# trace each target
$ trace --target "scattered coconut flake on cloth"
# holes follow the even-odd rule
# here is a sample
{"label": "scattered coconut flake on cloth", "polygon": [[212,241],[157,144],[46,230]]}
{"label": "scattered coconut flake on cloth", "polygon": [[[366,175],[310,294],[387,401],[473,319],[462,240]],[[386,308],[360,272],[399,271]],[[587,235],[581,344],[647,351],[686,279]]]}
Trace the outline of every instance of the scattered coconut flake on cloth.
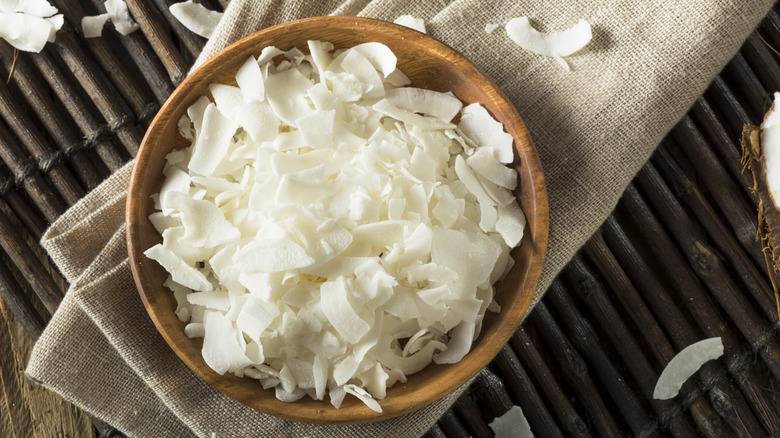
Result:
{"label": "scattered coconut flake on cloth", "polygon": [[173,16],[183,24],[187,28],[198,35],[206,38],[210,37],[223,15],[221,12],[210,10],[205,7],[201,4],[189,0],[173,4],[168,8]]}
{"label": "scattered coconut flake on cloth", "polygon": [[573,27],[560,31],[545,33],[540,32],[531,25],[527,17],[518,17],[509,21],[506,26],[507,33],[511,40],[523,48],[537,54],[553,57],[568,71],[570,67],[563,57],[571,55],[585,47],[592,40],[592,32],[590,24],[581,18]]}
{"label": "scattered coconut flake on cloth", "polygon": [[490,34],[498,28],[500,26],[497,24],[489,23],[485,25],[485,32],[489,34]]}
{"label": "scattered coconut flake on cloth", "polygon": [[64,23],[63,15],[46,0],[28,0],[24,1],[12,0],[0,0],[0,37],[19,50],[39,53],[47,42],[54,42],[56,33]]}
{"label": "scattered coconut flake on cloth", "polygon": [[514,405],[503,415],[494,419],[489,425],[495,434],[495,438],[530,438],[534,437],[529,424],[520,406]]}
{"label": "scattered coconut flake on cloth", "polygon": [[512,190],[517,186],[517,171],[504,165],[513,161],[512,136],[477,102],[465,107],[453,94],[396,85],[410,82],[396,67],[397,57],[384,44],[368,43],[335,53],[330,42],[308,41],[309,56],[296,48],[284,52],[274,47],[265,47],[258,58],[250,57],[237,72],[237,86],[210,84],[211,97],[199,98],[179,121],[180,133],[193,144],[167,154],[164,181],[149,220],[162,235],[162,242],[144,252],[171,274],[164,284],[172,291],[178,304],[175,312],[189,337],[203,337],[203,359],[214,371],[259,379],[265,389],[273,388],[279,400],[294,401],[306,396],[322,401],[327,394],[337,408],[348,393],[379,413],[386,389],[432,363],[455,363],[467,354],[480,331],[485,311],[501,311],[494,299],[494,283],[505,276],[514,263],[509,251],[521,241],[526,221]]}
{"label": "scattered coconut flake on cloth", "polygon": [[724,348],[720,336],[703,340],[690,345],[678,353],[667,365],[659,377],[653,394],[653,398],[663,400],[670,399],[676,396],[684,383],[694,374],[699,370],[704,363],[718,358],[722,356],[724,352]]}
{"label": "scattered coconut flake on cloth", "polygon": [[397,18],[394,23],[411,28],[418,31],[422,33],[426,33],[425,23],[423,19],[417,18],[411,15],[402,15]]}

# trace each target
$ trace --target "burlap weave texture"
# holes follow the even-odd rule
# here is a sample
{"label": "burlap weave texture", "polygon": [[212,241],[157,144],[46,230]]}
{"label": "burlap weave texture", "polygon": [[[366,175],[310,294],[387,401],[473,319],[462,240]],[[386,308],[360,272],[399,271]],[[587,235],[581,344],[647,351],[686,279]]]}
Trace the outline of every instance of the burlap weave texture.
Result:
{"label": "burlap weave texture", "polygon": [[[733,55],[772,5],[770,0],[740,1],[711,1],[683,0],[657,3],[649,0],[561,1],[484,1],[468,0],[424,2],[406,0],[298,1],[233,0],[212,39],[208,42],[198,63],[237,39],[270,25],[298,18],[329,14],[358,15],[391,20],[406,13],[426,19],[428,33],[455,48],[482,68],[501,87],[523,116],[539,151],[548,184],[551,224],[548,257],[536,301],[556,274],[610,213],[623,190],[656,146]],[[281,420],[255,412],[221,395],[187,369],[155,331],[134,288],[126,256],[124,236],[124,203],[130,168],[124,167],[54,223],[41,242],[72,286],[62,305],[36,345],[27,370],[27,375],[132,436],[210,436],[213,431],[219,436],[420,436],[456,398],[456,394],[417,413],[378,424],[343,427],[313,426]],[[502,27],[487,35],[485,24],[505,24],[511,17],[527,15],[543,30],[565,29],[583,17],[593,24],[594,39],[584,51],[569,58],[573,71],[566,72],[553,60],[522,51],[509,40]]]}

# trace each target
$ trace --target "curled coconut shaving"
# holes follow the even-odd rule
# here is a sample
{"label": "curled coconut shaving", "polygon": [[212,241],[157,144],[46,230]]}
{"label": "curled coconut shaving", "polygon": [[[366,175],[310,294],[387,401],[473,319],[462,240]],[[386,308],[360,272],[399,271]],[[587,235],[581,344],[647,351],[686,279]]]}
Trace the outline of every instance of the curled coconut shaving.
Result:
{"label": "curled coconut shaving", "polygon": [[165,170],[166,179],[155,199],[159,211],[149,217],[164,240],[144,253],[171,273],[164,285],[173,291],[187,336],[204,338],[202,354],[207,364],[220,374],[228,372],[257,379],[281,400],[293,401],[307,395],[321,401],[327,394],[336,408],[348,393],[378,412],[387,388],[432,363],[455,363],[465,356],[478,335],[485,312],[501,310],[493,299],[493,283],[503,277],[514,264],[509,251],[521,241],[526,220],[512,191],[518,182],[515,170],[503,165],[513,161],[512,139],[479,103],[466,106],[450,94],[393,85],[409,81],[396,67],[396,57],[386,46],[372,42],[334,53],[332,43],[308,41],[309,56],[295,48],[285,52],[270,46],[245,62],[236,75],[238,87],[213,83],[209,88],[214,101],[202,96],[179,121],[180,132],[193,146],[169,153]]}
{"label": "curled coconut shaving", "polygon": [[523,48],[537,54],[554,57],[567,71],[571,69],[563,57],[571,55],[585,47],[592,38],[592,32],[590,24],[586,21],[581,19],[572,27],[565,30],[547,33],[541,33],[532,27],[527,17],[518,17],[509,21],[506,26],[506,31],[511,40]]}
{"label": "curled coconut shaving", "polygon": [[170,13],[187,28],[198,35],[206,38],[210,37],[223,15],[221,12],[210,10],[205,7],[201,4],[189,0],[187,1],[173,4],[169,7]]}
{"label": "curled coconut shaving", "polygon": [[426,33],[425,23],[423,19],[417,18],[411,15],[402,15],[397,18],[394,23],[416,30],[422,33]]}
{"label": "curled coconut shaving", "polygon": [[676,396],[684,383],[708,361],[716,359],[722,356],[724,352],[724,348],[720,336],[699,341],[690,345],[678,353],[667,365],[659,377],[653,394],[653,398],[663,400],[670,399]]}

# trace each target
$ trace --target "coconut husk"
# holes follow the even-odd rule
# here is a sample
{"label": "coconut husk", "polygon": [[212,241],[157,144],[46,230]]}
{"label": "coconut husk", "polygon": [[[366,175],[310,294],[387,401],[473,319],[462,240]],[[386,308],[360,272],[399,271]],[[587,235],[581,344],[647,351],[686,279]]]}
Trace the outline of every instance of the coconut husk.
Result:
{"label": "coconut husk", "polygon": [[[765,166],[761,144],[761,127],[752,125],[744,125],[741,139],[743,172],[749,169],[753,178],[752,190],[757,196],[759,202],[758,207],[758,221],[757,234],[761,241],[768,272],[777,303],[778,318],[780,319],[780,294],[778,290],[778,275],[780,275],[780,210],[770,194],[768,187]],[[774,108],[774,103],[769,111]]]}

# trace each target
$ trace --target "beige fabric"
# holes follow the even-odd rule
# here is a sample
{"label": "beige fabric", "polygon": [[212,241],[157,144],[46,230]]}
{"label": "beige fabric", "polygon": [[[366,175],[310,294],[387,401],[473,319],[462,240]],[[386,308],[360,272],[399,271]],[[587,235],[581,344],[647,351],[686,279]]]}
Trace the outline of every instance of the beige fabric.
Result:
{"label": "beige fabric", "polygon": [[[524,118],[537,145],[546,174],[550,199],[551,233],[549,251],[537,300],[557,273],[611,211],[624,188],[661,139],[732,56],[771,6],[772,0],[734,1],[566,0],[543,2],[534,0],[488,1],[467,0],[426,2],[408,0],[276,1],[233,0],[198,62],[239,38],[269,25],[301,17],[332,14],[361,15],[391,20],[405,13],[426,19],[429,33],[454,47],[484,69],[510,97]],[[185,367],[155,331],[134,288],[125,252],[124,231],[124,202],[130,169],[127,165],[61,217],[45,234],[42,243],[72,286],[35,348],[27,369],[27,375],[132,436],[210,436],[213,431],[219,436],[417,436],[425,432],[454,400],[457,394],[414,414],[378,424],[344,427],[313,426],[280,420],[253,411],[219,394]],[[527,15],[543,30],[563,29],[584,18],[593,23],[594,39],[585,51],[569,58],[573,71],[565,72],[554,60],[525,52],[512,44],[501,27],[489,35],[483,30],[488,23],[504,24],[511,17]]]}

